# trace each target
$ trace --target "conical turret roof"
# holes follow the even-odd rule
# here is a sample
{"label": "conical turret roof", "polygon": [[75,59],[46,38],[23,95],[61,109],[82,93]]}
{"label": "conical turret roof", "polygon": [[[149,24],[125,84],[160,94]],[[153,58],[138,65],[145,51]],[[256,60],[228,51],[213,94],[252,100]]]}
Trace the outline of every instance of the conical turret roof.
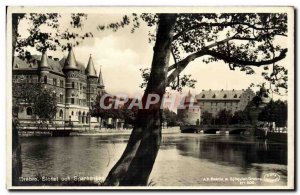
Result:
{"label": "conical turret roof", "polygon": [[48,57],[45,51],[44,53],[43,51],[42,56],[39,64],[39,68],[50,68],[48,61]]}
{"label": "conical turret roof", "polygon": [[69,51],[69,53],[64,65],[63,69],[66,70],[79,70],[78,64],[77,64],[73,50],[72,46]]}
{"label": "conical turret roof", "polygon": [[98,81],[98,85],[101,87],[104,87],[104,85],[102,73],[101,68],[100,69]]}
{"label": "conical turret roof", "polygon": [[93,77],[97,77],[97,75],[93,62],[91,55],[90,56],[87,67],[86,66],[85,72],[88,76]]}

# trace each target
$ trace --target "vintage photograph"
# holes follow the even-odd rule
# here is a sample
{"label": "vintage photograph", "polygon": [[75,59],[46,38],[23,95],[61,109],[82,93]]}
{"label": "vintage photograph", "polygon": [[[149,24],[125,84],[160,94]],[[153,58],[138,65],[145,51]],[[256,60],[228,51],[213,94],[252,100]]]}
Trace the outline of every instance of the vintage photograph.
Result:
{"label": "vintage photograph", "polygon": [[112,190],[125,189],[164,189],[168,190],[181,189],[187,190],[258,189],[291,190],[295,188],[294,109],[295,100],[294,27],[294,7],[15,7],[7,6],[6,58],[7,82],[7,189],[108,189]]}

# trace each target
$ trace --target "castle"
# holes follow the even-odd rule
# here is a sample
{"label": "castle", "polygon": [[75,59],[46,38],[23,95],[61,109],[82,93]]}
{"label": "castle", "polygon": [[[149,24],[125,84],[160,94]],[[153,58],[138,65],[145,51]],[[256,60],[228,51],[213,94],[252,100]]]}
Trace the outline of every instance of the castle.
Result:
{"label": "castle", "polygon": [[[193,98],[190,93],[186,96],[184,100],[183,107],[182,106],[177,109],[177,113],[179,118],[183,124],[188,125],[194,125],[198,124],[198,120],[202,121],[201,120],[201,115],[205,112],[211,113],[215,117],[220,111],[225,109],[230,110],[233,114],[237,111],[241,111],[245,109],[249,102],[255,97],[255,93],[249,88],[245,90],[234,90],[236,89],[230,90],[204,90]],[[188,105],[194,105],[191,107]]]}
{"label": "castle", "polygon": [[241,111],[245,109],[249,102],[254,98],[255,94],[250,88],[245,89],[247,90],[241,89],[243,90],[234,90],[236,89],[228,90],[202,90],[202,92],[195,97],[199,104],[202,113],[206,111],[214,116],[216,116],[217,115],[219,111],[226,109],[226,110],[230,110],[233,114],[237,111]]}
{"label": "castle", "polygon": [[[99,125],[100,118],[90,117],[90,110],[95,101],[98,94],[101,95],[105,93],[103,77],[100,69],[99,75],[98,77],[93,61],[92,56],[89,57],[86,68],[83,63],[78,62],[76,59],[72,48],[70,48],[67,58],[62,58],[61,60],[49,58],[45,52],[40,56],[36,55],[32,56],[33,60],[33,63],[29,63],[17,57],[15,57],[13,65],[13,83],[19,83],[23,82],[32,83],[40,83],[42,87],[51,89],[57,98],[57,112],[54,118],[54,123],[62,125],[66,124],[80,126],[94,126]],[[19,109],[18,118],[21,124],[31,124],[36,117],[33,113],[34,113],[30,104],[23,104],[24,109]]]}

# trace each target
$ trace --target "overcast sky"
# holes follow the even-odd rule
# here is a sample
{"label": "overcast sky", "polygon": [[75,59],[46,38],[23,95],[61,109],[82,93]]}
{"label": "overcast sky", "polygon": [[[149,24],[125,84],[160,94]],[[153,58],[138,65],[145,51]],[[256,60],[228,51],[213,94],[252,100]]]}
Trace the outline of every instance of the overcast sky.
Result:
{"label": "overcast sky", "polygon": [[[84,41],[78,46],[74,48],[75,56],[77,60],[86,64],[91,53],[93,58],[95,67],[98,74],[101,66],[105,84],[106,90],[110,93],[114,94],[119,93],[126,93],[131,95],[143,93],[143,89],[138,88],[142,81],[140,70],[138,69],[143,68],[150,67],[153,53],[153,44],[148,43],[148,32],[154,30],[142,23],[140,28],[134,33],[130,33],[131,27],[127,27],[116,32],[110,30],[102,31],[97,31],[97,25],[104,24],[117,21],[121,19],[122,15],[113,14],[111,15],[89,14],[87,19],[81,32],[92,32],[94,37]],[[186,93],[190,90],[195,94],[200,93],[203,88],[205,90],[212,89],[218,90],[223,89],[244,89],[249,87],[252,82],[256,84],[264,82],[259,68],[256,74],[252,75],[248,75],[238,70],[233,71],[228,69],[228,65],[220,61],[208,64],[203,63],[201,58],[191,62],[182,74],[191,74],[193,78],[197,80],[195,89],[184,89],[182,93]],[[67,14],[62,16],[61,23],[61,28],[67,28],[71,29],[69,22],[71,17]],[[28,26],[26,21],[22,21],[19,26],[19,30],[22,36],[26,36],[26,30]],[[48,52],[48,55],[60,58],[67,55],[67,52]],[[174,61],[171,59],[170,64]]]}

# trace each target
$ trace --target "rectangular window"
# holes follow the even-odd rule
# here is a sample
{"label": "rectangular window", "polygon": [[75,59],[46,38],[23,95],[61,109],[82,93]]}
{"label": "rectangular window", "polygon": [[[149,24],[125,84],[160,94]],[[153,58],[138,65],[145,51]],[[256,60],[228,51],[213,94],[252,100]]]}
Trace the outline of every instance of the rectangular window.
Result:
{"label": "rectangular window", "polygon": [[55,78],[53,78],[53,85],[56,86],[57,84],[57,79]]}
{"label": "rectangular window", "polygon": [[64,88],[62,87],[64,87],[64,83],[63,80],[60,80],[60,87]]}

